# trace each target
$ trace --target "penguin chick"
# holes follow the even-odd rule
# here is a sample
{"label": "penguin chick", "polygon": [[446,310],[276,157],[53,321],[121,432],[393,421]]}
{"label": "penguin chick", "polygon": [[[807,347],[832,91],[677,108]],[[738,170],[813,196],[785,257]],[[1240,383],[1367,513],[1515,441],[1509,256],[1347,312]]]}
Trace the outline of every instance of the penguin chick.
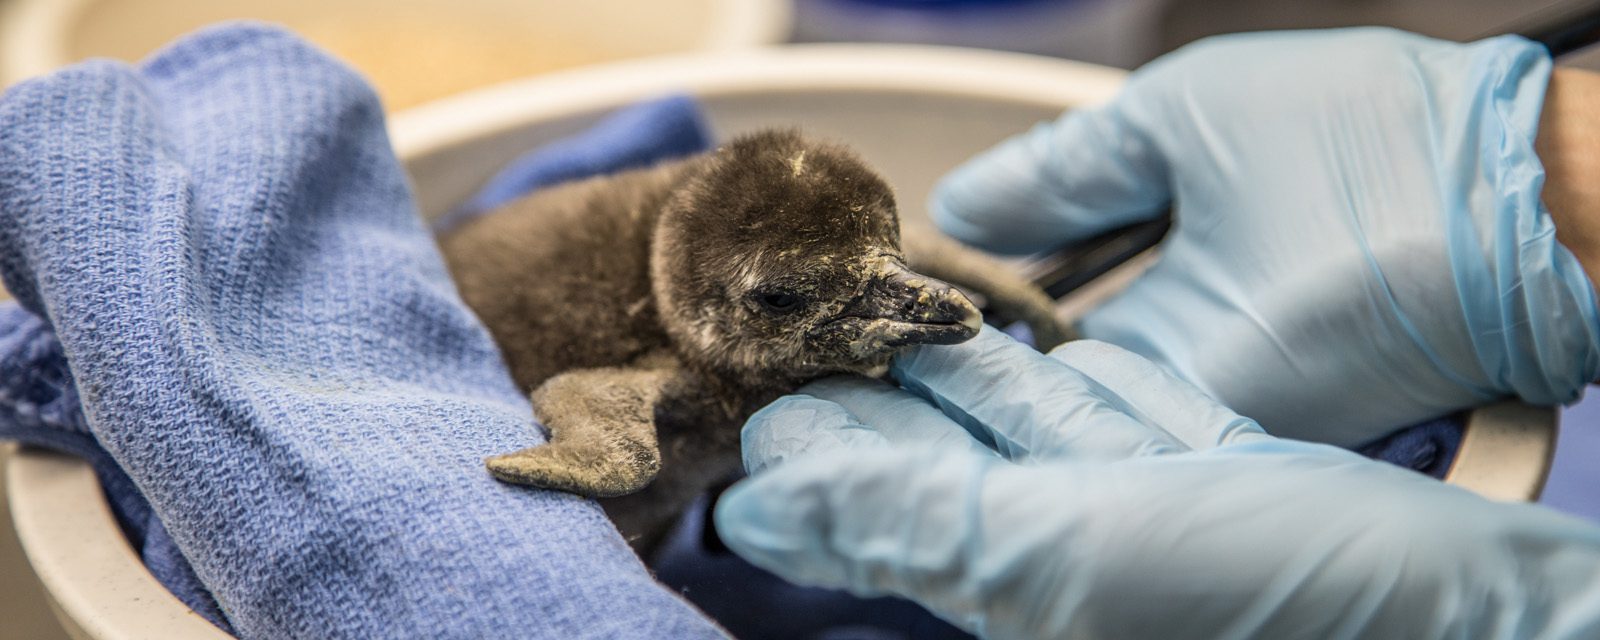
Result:
{"label": "penguin chick", "polygon": [[641,555],[652,549],[688,501],[739,466],[738,430],[752,412],[812,379],[841,372],[881,377],[897,349],[911,344],[953,344],[977,335],[981,314],[956,287],[907,269],[893,195],[884,180],[844,147],[805,139],[793,131],[766,131],[739,138],[714,152],[659,166],[548,188],[469,223],[440,243],[463,298],[488,326],[519,385],[531,391],[535,414],[550,431],[549,443],[487,459],[488,470],[499,480],[595,496]]}

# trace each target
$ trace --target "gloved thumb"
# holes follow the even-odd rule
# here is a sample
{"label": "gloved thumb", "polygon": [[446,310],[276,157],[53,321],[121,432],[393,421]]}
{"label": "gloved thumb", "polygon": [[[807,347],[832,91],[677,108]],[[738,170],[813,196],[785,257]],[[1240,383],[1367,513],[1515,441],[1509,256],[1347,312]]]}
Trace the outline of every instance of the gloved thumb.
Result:
{"label": "gloved thumb", "polygon": [[1053,122],[1043,123],[969,160],[942,179],[931,196],[930,213],[938,228],[959,240],[993,252],[1016,254],[1034,253],[1097,234],[1102,231],[1155,217],[1171,201],[1167,162],[1146,131],[1131,123],[1129,110],[1139,106],[1127,93],[1106,106],[1069,111]]}
{"label": "gloved thumb", "polygon": [[799,458],[742,481],[719,499],[714,518],[719,536],[743,558],[799,584],[843,588],[862,596],[894,594],[916,600],[953,624],[987,637],[1010,636],[1005,630],[1034,628],[1038,623],[1030,598],[1008,597],[1036,587],[1022,582],[1048,578],[1050,571],[1018,569],[1036,549],[1058,549],[1068,543],[1043,527],[1032,527],[1043,508],[1058,513],[1071,506],[1057,503],[1060,494],[1049,495],[1050,505],[1034,504],[1026,488],[1037,488],[1052,468],[1016,465],[966,450],[945,448],[872,450]]}

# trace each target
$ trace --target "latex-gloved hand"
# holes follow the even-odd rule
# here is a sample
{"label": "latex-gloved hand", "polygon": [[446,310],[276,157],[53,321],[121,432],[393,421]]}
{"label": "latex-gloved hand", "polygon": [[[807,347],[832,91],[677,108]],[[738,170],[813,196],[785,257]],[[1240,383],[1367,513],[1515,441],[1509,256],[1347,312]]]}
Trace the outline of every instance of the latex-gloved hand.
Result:
{"label": "latex-gloved hand", "polygon": [[988,638],[1588,638],[1600,635],[1600,529],[1537,506],[1495,503],[1413,472],[1377,463],[1331,446],[1277,439],[1140,357],[1102,342],[1077,341],[1046,357],[988,329],[966,345],[917,348],[896,363],[894,373],[910,392],[866,379],[829,379],[781,399],[752,417],[742,433],[746,466],[755,474],[722,496],[715,515],[719,534],[741,556],[799,583],[844,588],[861,595],[898,594],[920,601],[942,617]]}
{"label": "latex-gloved hand", "polygon": [[1551,220],[1539,199],[1544,173],[1533,146],[1551,63],[1541,46],[1513,36],[1460,45],[1384,29],[1230,35],[1190,45],[1135,72],[1119,98],[1100,108],[1074,111],[982,154],[948,176],[932,198],[934,220],[952,236],[994,251],[1033,252],[1156,215],[1173,202],[1177,222],[1154,269],[1082,322],[1083,335],[1120,345],[1156,361],[1277,434],[1354,446],[1398,427],[1510,394],[1538,404],[1570,403],[1600,372],[1600,327],[1592,288],[1575,257],[1555,241]]}

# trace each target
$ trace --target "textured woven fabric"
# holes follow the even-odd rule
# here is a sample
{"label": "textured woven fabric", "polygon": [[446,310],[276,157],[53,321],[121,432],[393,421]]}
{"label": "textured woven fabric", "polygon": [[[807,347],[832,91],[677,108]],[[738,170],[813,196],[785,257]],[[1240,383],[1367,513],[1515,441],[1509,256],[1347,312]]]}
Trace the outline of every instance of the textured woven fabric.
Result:
{"label": "textured woven fabric", "polygon": [[434,226],[437,233],[447,233],[470,219],[541,188],[577,179],[642,167],[704,151],[711,146],[710,134],[696,102],[688,96],[671,96],[639,104],[610,115],[586,131],[545,145],[520,157],[496,175],[469,201],[439,219]]}
{"label": "textured woven fabric", "polygon": [[1408,468],[1441,480],[1447,475],[1459,449],[1464,433],[1467,413],[1456,413],[1400,430],[1365,446],[1355,449],[1358,453],[1399,466]]}
{"label": "textured woven fabric", "polygon": [[[12,88],[0,101],[0,273],[32,320],[7,311],[6,347],[4,433],[15,437],[55,429],[56,446],[96,459],[91,437],[137,489],[238,635],[251,638],[518,637],[679,638],[720,636],[713,624],[652,580],[594,503],[568,495],[502,485],[483,471],[482,457],[541,441],[527,402],[511,382],[488,335],[459,300],[412,202],[385,134],[381,110],[371,90],[352,72],[283,31],[234,24],[192,36],[138,67],[94,61]],[[32,354],[32,366],[11,366],[15,354]]]}
{"label": "textured woven fabric", "polygon": [[150,573],[181,601],[214,624],[226,630],[232,629],[206,586],[202,584],[143,495],[114,459],[101,447],[88,428],[68,365],[53,331],[38,317],[10,301],[0,304],[0,437],[79,456],[91,464],[118,524]]}

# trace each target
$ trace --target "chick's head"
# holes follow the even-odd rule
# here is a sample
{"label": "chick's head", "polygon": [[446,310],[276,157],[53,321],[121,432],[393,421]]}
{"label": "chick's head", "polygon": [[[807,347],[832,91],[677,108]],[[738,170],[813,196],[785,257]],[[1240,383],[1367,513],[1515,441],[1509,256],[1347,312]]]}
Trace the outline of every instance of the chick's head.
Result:
{"label": "chick's head", "polygon": [[680,354],[693,362],[760,380],[798,380],[842,371],[880,376],[897,348],[919,343],[946,344],[961,342],[977,334],[981,321],[977,308],[953,286],[908,270],[901,252],[895,198],[884,180],[842,146],[811,141],[791,131],[768,131],[738,138],[703,160],[665,205],[652,247],[652,283],[659,313]]}

